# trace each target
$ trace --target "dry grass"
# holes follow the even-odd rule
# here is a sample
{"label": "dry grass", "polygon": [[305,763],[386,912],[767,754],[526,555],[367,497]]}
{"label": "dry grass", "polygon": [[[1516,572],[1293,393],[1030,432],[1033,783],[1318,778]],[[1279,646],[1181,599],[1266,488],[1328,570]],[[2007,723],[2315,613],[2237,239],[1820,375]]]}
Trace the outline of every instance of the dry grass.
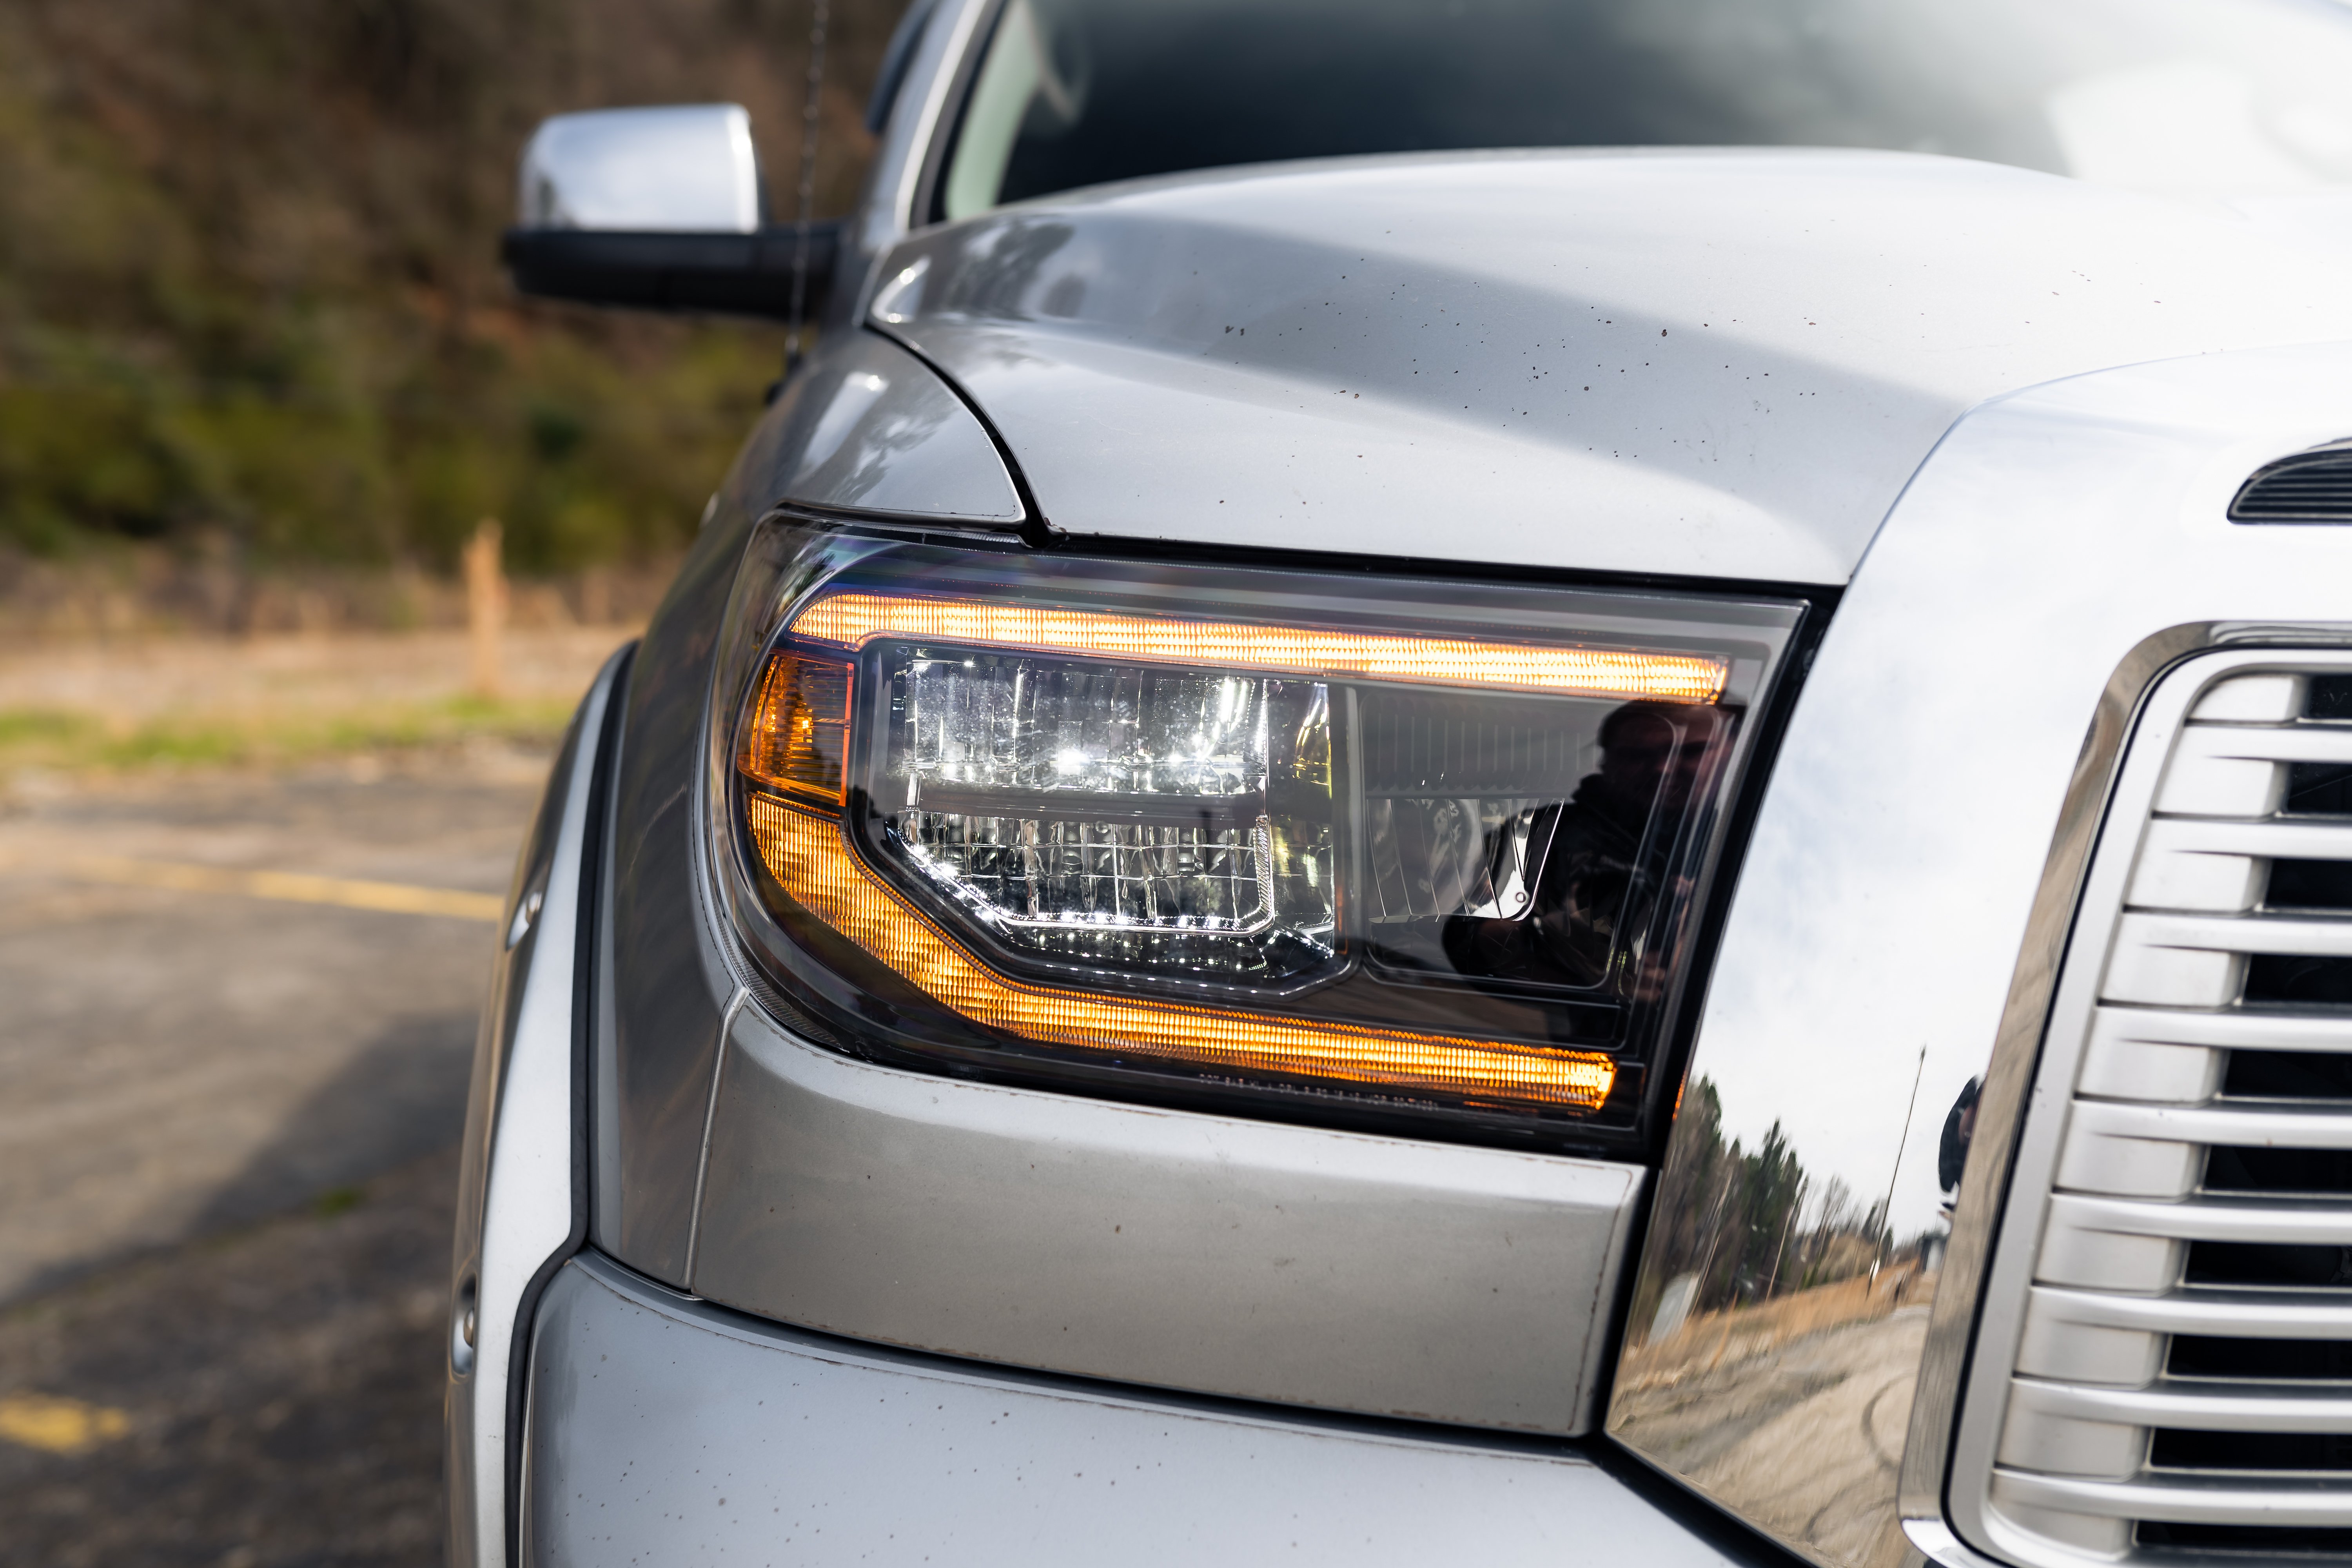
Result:
{"label": "dry grass", "polygon": [[1693,1315],[1671,1336],[1628,1351],[1621,1366],[1618,1386],[1629,1392],[1672,1384],[1727,1363],[1737,1363],[1824,1331],[1851,1323],[1890,1316],[1900,1308],[1931,1302],[1937,1276],[1906,1264],[1883,1270],[1874,1278],[1865,1275],[1775,1298],[1768,1301]]}
{"label": "dry grass", "polygon": [[510,632],[504,650],[505,680],[495,697],[469,691],[464,635],[441,631],[247,638],[162,638],[58,645],[0,656],[0,781],[21,786],[60,776],[189,766],[279,765],[327,755],[362,754],[485,739],[541,745],[558,734],[601,664],[635,629],[594,626]]}

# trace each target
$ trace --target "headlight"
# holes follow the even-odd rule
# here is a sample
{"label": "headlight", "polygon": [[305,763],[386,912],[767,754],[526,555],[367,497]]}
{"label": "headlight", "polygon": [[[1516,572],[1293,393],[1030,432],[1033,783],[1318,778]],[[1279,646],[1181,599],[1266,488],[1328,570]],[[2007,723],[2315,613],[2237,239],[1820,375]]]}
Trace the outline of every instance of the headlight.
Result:
{"label": "headlight", "polygon": [[950,1070],[1011,1074],[1091,1092],[1253,1098],[1260,1107],[1433,1116],[1473,1126],[1631,1130],[1675,1003],[1748,722],[1799,619],[1801,605],[1399,581],[967,549],[772,521],[757,538],[733,606],[737,651],[723,660],[714,711],[713,838],[746,944],[810,1032],[860,1053]]}

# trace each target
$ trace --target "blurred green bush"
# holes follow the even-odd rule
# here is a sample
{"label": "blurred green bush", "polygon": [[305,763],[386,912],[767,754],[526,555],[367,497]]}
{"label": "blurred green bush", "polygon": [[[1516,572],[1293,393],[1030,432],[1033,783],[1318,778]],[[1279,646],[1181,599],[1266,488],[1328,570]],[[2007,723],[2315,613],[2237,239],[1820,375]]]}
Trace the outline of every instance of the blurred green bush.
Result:
{"label": "blurred green bush", "polygon": [[[128,540],[230,557],[248,572],[310,563],[447,569],[478,518],[501,518],[513,569],[546,573],[670,554],[686,538],[781,363],[782,330],[756,323],[613,316],[519,300],[495,265],[519,147],[543,114],[612,104],[731,100],[751,107],[780,211],[792,198],[808,0],[0,0],[0,547],[58,557]],[[870,148],[859,121],[863,96],[902,0],[835,0],[819,185],[824,210],[845,208]]]}

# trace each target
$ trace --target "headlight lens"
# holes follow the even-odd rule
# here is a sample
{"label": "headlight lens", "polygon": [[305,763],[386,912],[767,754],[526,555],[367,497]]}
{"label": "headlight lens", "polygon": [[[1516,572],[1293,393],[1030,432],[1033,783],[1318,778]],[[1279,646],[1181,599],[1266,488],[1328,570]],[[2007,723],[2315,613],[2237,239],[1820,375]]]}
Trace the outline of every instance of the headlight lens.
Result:
{"label": "headlight lens", "polygon": [[1801,605],[1452,585],[963,550],[778,521],[757,540],[735,603],[737,653],[720,663],[712,800],[738,924],[788,1004],[841,1046],[955,1069],[1010,1072],[1097,1092],[1170,1091],[1500,1128],[1632,1129],[1681,976],[1748,723],[1799,620]]}

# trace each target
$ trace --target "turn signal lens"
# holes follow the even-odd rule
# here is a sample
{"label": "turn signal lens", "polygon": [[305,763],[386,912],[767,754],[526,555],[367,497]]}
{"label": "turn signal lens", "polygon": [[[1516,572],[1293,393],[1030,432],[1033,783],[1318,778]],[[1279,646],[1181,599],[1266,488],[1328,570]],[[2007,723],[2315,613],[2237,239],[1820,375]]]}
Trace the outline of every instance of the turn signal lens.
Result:
{"label": "turn signal lens", "polygon": [[1747,744],[1746,717],[1780,662],[1801,606],[1580,592],[1365,583],[1312,575],[1015,556],[844,536],[786,522],[768,544],[772,629],[731,684],[730,826],[747,894],[738,921],[793,1005],[853,1049],[1112,1093],[1173,1092],[1291,1114],[1442,1118],[1497,1130],[1550,1125],[1634,1136],[1653,1064],[1680,1005],[1695,913],[1712,873],[1723,800]]}
{"label": "turn signal lens", "polygon": [[845,661],[784,652],[770,661],[742,733],[738,767],[746,777],[790,796],[838,808],[845,797],[845,753],[850,698],[854,683],[854,667]]}

